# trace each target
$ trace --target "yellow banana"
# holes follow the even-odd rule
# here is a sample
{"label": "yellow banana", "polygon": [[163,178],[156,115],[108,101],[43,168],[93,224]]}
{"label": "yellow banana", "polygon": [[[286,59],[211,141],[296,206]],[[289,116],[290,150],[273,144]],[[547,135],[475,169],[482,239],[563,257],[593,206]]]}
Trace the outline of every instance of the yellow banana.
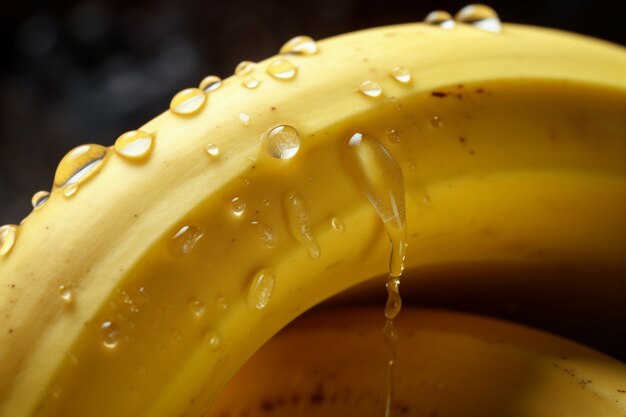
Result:
{"label": "yellow banana", "polygon": [[[406,212],[407,267],[418,282],[420,268],[460,265],[563,265],[601,268],[603,276],[570,283],[581,302],[593,288],[594,303],[624,313],[626,235],[626,124],[626,55],[621,47],[571,34],[525,26],[503,25],[500,34],[461,23],[449,31],[444,25],[411,24],[373,29],[328,39],[317,44],[302,37],[285,46],[284,54],[256,64],[243,62],[229,79],[206,78],[201,89],[186,89],[174,97],[169,111],[119,138],[114,148],[92,145],[76,148],[60,163],[50,195],[38,194],[33,213],[19,226],[5,226],[0,233],[0,371],[0,416],[199,416],[244,361],[285,324],[320,301],[389,270],[389,243],[377,210],[401,241]],[[545,280],[537,278],[535,288],[540,292]]]}
{"label": "yellow banana", "polygon": [[[397,351],[394,416],[478,416],[623,416],[625,364],[563,339],[533,330],[487,318],[456,313],[405,309],[396,321],[400,336]],[[387,349],[381,337],[381,319],[380,308],[351,310],[343,308],[317,311],[305,314],[273,338],[256,353],[227,385],[207,416],[243,415],[381,417],[386,394],[384,388]]]}

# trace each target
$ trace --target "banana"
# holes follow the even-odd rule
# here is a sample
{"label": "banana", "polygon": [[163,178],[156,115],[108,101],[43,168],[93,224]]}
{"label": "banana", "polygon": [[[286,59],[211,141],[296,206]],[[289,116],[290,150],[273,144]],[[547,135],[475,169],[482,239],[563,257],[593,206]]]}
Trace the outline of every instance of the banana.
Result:
{"label": "banana", "polygon": [[[605,416],[623,416],[626,365],[575,343],[527,328],[483,317],[448,312],[404,309],[396,321],[400,336],[397,351],[394,415],[427,416],[552,416],[556,415]],[[380,382],[386,378],[384,366],[388,351],[380,335],[381,319],[380,308],[328,309],[307,313],[278,334],[254,354],[225,388],[206,417],[223,415],[319,416],[374,417],[382,415],[385,393]]]}
{"label": "banana", "polygon": [[[373,277],[402,271],[401,257],[416,283],[423,268],[465,266],[479,270],[485,264],[601,268],[603,276],[569,282],[578,304],[590,303],[624,317],[626,230],[626,124],[626,55],[621,47],[567,33],[511,24],[494,26],[406,24],[346,34],[316,43],[303,36],[284,46],[283,54],[258,63],[243,62],[231,78],[206,77],[200,88],[184,89],[173,98],[169,110],[107,147],[91,144],[74,149],[59,164],[51,192],[34,197],[34,210],[21,224],[4,226],[0,234],[0,371],[0,416],[200,416],[239,367],[278,330],[312,306]],[[539,294],[552,277],[529,277]],[[391,266],[387,230],[396,244]]]}

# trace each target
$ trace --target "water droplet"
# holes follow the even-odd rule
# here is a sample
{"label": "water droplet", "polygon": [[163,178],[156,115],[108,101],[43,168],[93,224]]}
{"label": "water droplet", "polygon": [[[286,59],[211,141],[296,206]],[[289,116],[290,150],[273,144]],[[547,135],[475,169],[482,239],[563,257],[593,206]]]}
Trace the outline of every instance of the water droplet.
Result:
{"label": "water droplet", "polygon": [[72,294],[71,289],[64,285],[59,285],[58,290],[59,294],[63,300],[67,303],[71,303],[72,299]]}
{"label": "water droplet", "polygon": [[6,225],[0,227],[0,256],[4,256],[11,250],[14,245],[17,236],[18,226],[10,224]]}
{"label": "water droplet", "polygon": [[304,245],[308,249],[309,253],[312,258],[318,258],[321,253],[320,248],[312,232],[311,227],[310,215],[307,210],[304,200],[295,192],[291,191],[286,193],[284,197],[284,205],[290,230],[295,239]]}
{"label": "water droplet", "polygon": [[263,141],[265,149],[270,156],[279,159],[290,159],[297,153],[300,147],[300,135],[296,128],[290,125],[284,124],[272,128],[266,133]]}
{"label": "water droplet", "polygon": [[430,208],[432,204],[430,195],[429,194],[425,189],[419,186],[418,186],[414,188],[415,193],[414,195],[418,205],[419,205],[426,208]]}
{"label": "water droplet", "polygon": [[241,122],[242,122],[244,126],[248,126],[250,124],[251,118],[247,113],[243,113],[243,112],[239,114],[239,118]]}
{"label": "water droplet", "polygon": [[443,124],[442,120],[441,120],[440,116],[433,116],[430,121],[431,126],[437,128],[441,127]]}
{"label": "water droplet", "polygon": [[366,96],[371,97],[377,97],[381,96],[382,92],[382,87],[377,83],[371,80],[367,80],[362,83],[359,87],[359,91]]}
{"label": "water droplet", "polygon": [[265,308],[268,304],[273,293],[275,285],[275,277],[274,272],[270,269],[263,269],[255,274],[250,284],[247,296],[247,301],[248,307],[252,310],[260,310]]}
{"label": "water droplet", "polygon": [[246,202],[238,197],[234,197],[231,201],[231,209],[234,215],[238,217],[240,217],[244,214],[246,209]]}
{"label": "water droplet", "polygon": [[251,222],[252,231],[253,235],[267,248],[272,249],[276,247],[276,234],[275,230],[271,227],[263,223],[256,221]]}
{"label": "water droplet", "polygon": [[344,233],[345,231],[345,225],[343,221],[336,217],[334,217],[331,219],[331,223],[334,230],[340,233]]}
{"label": "water droplet", "polygon": [[179,330],[175,329],[171,332],[173,339],[178,342],[182,341],[182,336]]}
{"label": "water droplet", "polygon": [[220,153],[219,147],[214,144],[210,143],[212,144],[208,144],[205,146],[205,150],[208,155],[213,158],[218,158]]}
{"label": "water droplet", "polygon": [[455,20],[460,23],[469,24],[486,31],[497,33],[501,32],[501,22],[497,13],[491,7],[481,4],[471,4],[460,9],[455,16]]}
{"label": "water droplet", "polygon": [[297,67],[293,63],[286,59],[279,58],[270,63],[267,69],[268,74],[275,78],[283,80],[289,80],[294,78],[297,74]]}
{"label": "water droplet", "polygon": [[119,344],[120,336],[120,331],[117,325],[110,321],[105,321],[100,327],[101,331],[102,341],[103,344],[106,348],[113,349]]}
{"label": "water droplet", "polygon": [[206,312],[206,305],[202,302],[198,300],[193,300],[191,304],[194,315],[199,318],[203,317]]}
{"label": "water droplet", "polygon": [[279,52],[281,54],[306,55],[311,55],[315,54],[319,51],[317,43],[311,37],[307,36],[296,36],[285,43],[281,48]]}
{"label": "water droplet", "polygon": [[402,303],[399,291],[400,278],[392,275],[389,275],[387,279],[386,286],[388,292],[388,296],[385,309],[385,316],[391,320],[395,318],[398,314],[400,312]]}
{"label": "water droplet", "polygon": [[206,342],[210,349],[215,351],[220,349],[222,346],[222,338],[217,332],[213,331],[208,331],[205,336],[205,338]]}
{"label": "water droplet", "polygon": [[260,84],[259,80],[251,76],[247,76],[243,79],[242,84],[243,86],[249,89],[253,89],[257,88]]}
{"label": "water droplet", "polygon": [[114,148],[119,155],[128,159],[137,160],[145,159],[151,152],[153,147],[154,139],[152,135],[142,130],[133,130],[120,135],[115,143]]}
{"label": "water droplet", "polygon": [[177,115],[184,115],[182,116],[192,115],[200,111],[205,105],[207,100],[207,96],[203,90],[196,88],[189,88],[181,91],[173,97],[170,103],[170,110]]}
{"label": "water droplet", "polygon": [[401,143],[402,133],[399,129],[396,128],[392,128],[387,131],[387,138],[391,143],[396,144]]}
{"label": "water droplet", "polygon": [[78,185],[86,181],[96,173],[97,173],[107,158],[107,148],[103,146],[95,144],[84,144],[73,149],[64,156],[57,168],[54,179],[54,185],[60,187],[74,184]]}
{"label": "water droplet", "polygon": [[249,74],[254,68],[257,65],[253,62],[251,61],[242,61],[236,66],[235,71],[235,75],[236,75],[240,76]]}
{"label": "water droplet", "polygon": [[70,184],[66,186],[63,190],[63,195],[68,198],[74,196],[78,190],[78,185],[74,183],[75,184]]}
{"label": "water droplet", "polygon": [[46,203],[49,198],[50,194],[48,191],[38,191],[32,196],[31,201],[33,208],[33,209],[37,209],[45,203]]}
{"label": "water droplet", "polygon": [[411,74],[407,68],[400,66],[395,66],[390,70],[390,74],[392,78],[399,82],[404,84],[408,84],[411,80]]}
{"label": "water droplet", "polygon": [[199,85],[199,88],[205,92],[210,92],[215,90],[221,87],[222,83],[222,82],[221,78],[215,75],[209,75],[202,80]]}
{"label": "water droplet", "polygon": [[424,22],[433,25],[438,26],[444,29],[451,29],[455,27],[455,22],[452,16],[448,12],[441,10],[437,10],[430,13],[425,17]]}
{"label": "water droplet", "polygon": [[193,249],[196,244],[204,235],[203,231],[199,227],[185,225],[170,239],[169,244],[170,252],[176,256],[182,256],[188,254]]}
{"label": "water droplet", "polygon": [[216,304],[217,308],[221,310],[225,310],[228,308],[228,304],[226,299],[223,297],[218,297],[216,300]]}

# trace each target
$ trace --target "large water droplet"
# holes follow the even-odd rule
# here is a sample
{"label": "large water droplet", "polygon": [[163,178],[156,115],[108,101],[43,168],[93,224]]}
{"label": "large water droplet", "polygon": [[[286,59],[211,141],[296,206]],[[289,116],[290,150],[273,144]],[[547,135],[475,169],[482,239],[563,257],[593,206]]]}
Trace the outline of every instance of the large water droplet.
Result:
{"label": "large water droplet", "polygon": [[438,26],[444,29],[451,29],[455,27],[455,22],[452,16],[448,12],[441,10],[437,10],[430,13],[425,17],[424,22],[433,25]]}
{"label": "large water droplet", "polygon": [[290,125],[283,124],[272,128],[265,135],[263,141],[264,147],[267,153],[271,156],[278,159],[290,159],[297,153],[300,147],[300,135],[296,128]]}
{"label": "large water droplet", "polygon": [[231,208],[232,212],[235,216],[240,217],[245,213],[246,208],[246,204],[244,200],[238,197],[234,197],[231,201]]}
{"label": "large water droplet", "polygon": [[241,76],[249,74],[255,67],[256,65],[254,62],[250,61],[242,61],[236,66],[235,71],[235,75]]}
{"label": "large water droplet", "polygon": [[257,238],[266,248],[272,249],[276,247],[276,234],[275,230],[271,227],[263,223],[256,221],[252,221],[251,224],[252,232],[253,236]]}
{"label": "large water droplet", "polygon": [[58,288],[59,295],[60,295],[63,301],[67,303],[71,303],[72,301],[72,294],[71,289],[64,285],[60,285]]}
{"label": "large water droplet", "polygon": [[260,85],[260,81],[257,79],[251,76],[247,76],[243,79],[242,84],[243,86],[249,89],[255,89]]}
{"label": "large water droplet", "polygon": [[290,191],[285,194],[284,199],[284,204],[289,228],[294,238],[305,246],[308,250],[311,257],[316,258],[320,256],[321,252],[320,248],[312,232],[310,217],[304,201],[296,192]]}
{"label": "large water droplet", "polygon": [[102,340],[102,344],[109,349],[113,349],[119,344],[120,336],[120,331],[117,325],[110,321],[104,321],[100,327]]}
{"label": "large water droplet", "polygon": [[273,270],[266,268],[256,273],[252,279],[248,290],[247,299],[248,307],[252,310],[260,310],[265,308],[268,304],[273,293],[275,285],[275,276]]}
{"label": "large water droplet", "polygon": [[10,224],[8,225],[0,226],[0,256],[7,255],[14,245],[17,237],[18,226]]}
{"label": "large water droplet", "polygon": [[173,97],[170,103],[170,109],[174,114],[186,116],[192,115],[200,111],[205,105],[207,100],[207,96],[203,90],[196,88],[189,88],[181,91]]}
{"label": "large water droplet", "polygon": [[407,68],[400,66],[394,66],[390,71],[390,76],[397,81],[403,84],[407,84],[410,83],[411,79],[411,74]]}
{"label": "large water droplet", "polygon": [[241,122],[242,122],[244,126],[248,126],[250,124],[251,118],[247,113],[243,113],[243,112],[239,114],[239,118]]}
{"label": "large water droplet", "polygon": [[315,54],[319,51],[317,43],[311,37],[307,36],[296,36],[285,43],[281,48],[279,52],[281,54],[307,55],[311,55]]}
{"label": "large water droplet", "polygon": [[182,256],[188,254],[194,247],[197,243],[204,235],[203,231],[199,227],[193,226],[185,225],[169,240],[169,248],[171,253],[176,256]]}
{"label": "large water droplet", "polygon": [[495,33],[499,33],[501,30],[501,22],[497,13],[491,7],[481,4],[471,4],[460,9],[455,16],[455,21],[462,23],[470,24],[483,30]]}
{"label": "large water droplet", "polygon": [[103,146],[95,144],[87,144],[76,147],[66,154],[62,159],[57,168],[54,179],[54,184],[57,188],[74,184],[78,185],[85,182],[96,173],[97,173],[107,158],[107,148]]}
{"label": "large water droplet", "polygon": [[219,147],[217,145],[210,143],[212,144],[208,144],[205,146],[205,150],[208,155],[213,158],[218,158],[220,153]]}
{"label": "large water droplet", "polygon": [[45,203],[48,201],[50,194],[48,191],[38,191],[33,195],[31,199],[31,203],[33,207],[33,209],[36,209],[40,207]]}
{"label": "large water droplet", "polygon": [[208,345],[210,350],[215,350],[213,351],[219,350],[222,346],[222,338],[219,333],[218,333],[214,331],[209,331],[205,334],[205,338],[207,345]]}
{"label": "large water droplet", "polygon": [[116,152],[121,156],[133,160],[141,160],[147,158],[150,154],[153,147],[154,139],[152,135],[142,130],[133,130],[120,135],[115,143],[114,148]]}
{"label": "large water droplet", "polygon": [[362,94],[366,96],[375,98],[381,96],[382,92],[382,87],[376,82],[370,80],[366,80],[359,86],[359,90]]}
{"label": "large water droplet", "polygon": [[270,63],[267,69],[268,74],[275,78],[283,80],[289,80],[294,78],[297,74],[297,67],[293,63],[286,59],[279,58],[275,60]]}
{"label": "large water droplet", "polygon": [[197,300],[193,300],[191,304],[192,309],[195,316],[199,318],[203,317],[205,315],[206,311],[206,305],[201,301]]}
{"label": "large water droplet", "polygon": [[221,87],[222,83],[222,82],[221,78],[215,75],[209,75],[202,80],[199,85],[199,88],[205,92],[210,92],[215,90]]}
{"label": "large water droplet", "polygon": [[345,231],[345,225],[343,221],[336,217],[334,217],[331,219],[331,223],[334,230],[340,233],[344,233]]}

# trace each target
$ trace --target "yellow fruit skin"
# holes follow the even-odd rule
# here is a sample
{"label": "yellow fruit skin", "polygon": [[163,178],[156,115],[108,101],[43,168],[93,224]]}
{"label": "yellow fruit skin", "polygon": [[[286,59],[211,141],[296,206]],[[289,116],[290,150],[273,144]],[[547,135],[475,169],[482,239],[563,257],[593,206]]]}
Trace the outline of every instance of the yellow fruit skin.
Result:
{"label": "yellow fruit skin", "polygon": [[[15,247],[0,262],[0,334],[4,335],[0,350],[0,416],[191,416],[201,414],[238,367],[279,329],[308,308],[349,287],[386,272],[389,250],[384,229],[342,160],[347,140],[354,131],[364,131],[380,139],[402,166],[407,191],[408,269],[464,263],[596,265],[623,277],[626,246],[626,126],[623,119],[626,106],[626,54],[621,47],[566,33],[509,24],[497,35],[462,26],[450,32],[419,24],[373,29],[322,41],[319,55],[289,58],[298,66],[298,77],[289,83],[273,79],[263,71],[268,61],[260,63],[254,75],[262,82],[255,91],[242,87],[240,77],[227,78],[196,116],[181,117],[168,111],[140,128],[156,137],[153,152],[143,164],[130,163],[115,155],[69,200],[55,187],[48,202],[21,225]],[[295,190],[307,204],[321,256],[315,260],[291,235],[285,220],[283,196]],[[303,146],[292,160],[273,160],[262,152],[259,138],[279,122],[298,127]],[[597,278],[571,283],[582,304],[591,288],[605,288],[593,303],[617,305],[624,312],[626,281]],[[267,308],[252,312],[245,302],[250,280],[261,268],[275,271],[276,285]],[[172,256],[169,240],[184,225],[198,226],[205,233],[188,255]],[[278,236],[275,249],[264,247],[250,229],[252,220],[272,226]],[[119,342],[114,350],[103,346],[102,324],[109,321],[119,327]],[[368,78],[382,85],[384,96],[374,100],[356,92],[359,85]],[[409,68],[414,80],[408,85],[398,84],[387,73],[395,64]],[[246,213],[234,217],[229,203],[235,196],[246,201]],[[393,128],[403,132],[401,144],[385,143],[386,132]],[[220,158],[209,158],[203,148],[210,142],[220,146]],[[70,305],[59,296],[59,286],[71,287],[73,295]],[[346,223],[342,235],[330,227],[333,216]],[[212,349],[206,337],[220,334],[220,349]],[[244,110],[253,121],[245,127],[236,116]],[[198,300],[208,308],[199,318],[193,308]],[[435,129],[430,120],[438,115],[443,125]]]}

